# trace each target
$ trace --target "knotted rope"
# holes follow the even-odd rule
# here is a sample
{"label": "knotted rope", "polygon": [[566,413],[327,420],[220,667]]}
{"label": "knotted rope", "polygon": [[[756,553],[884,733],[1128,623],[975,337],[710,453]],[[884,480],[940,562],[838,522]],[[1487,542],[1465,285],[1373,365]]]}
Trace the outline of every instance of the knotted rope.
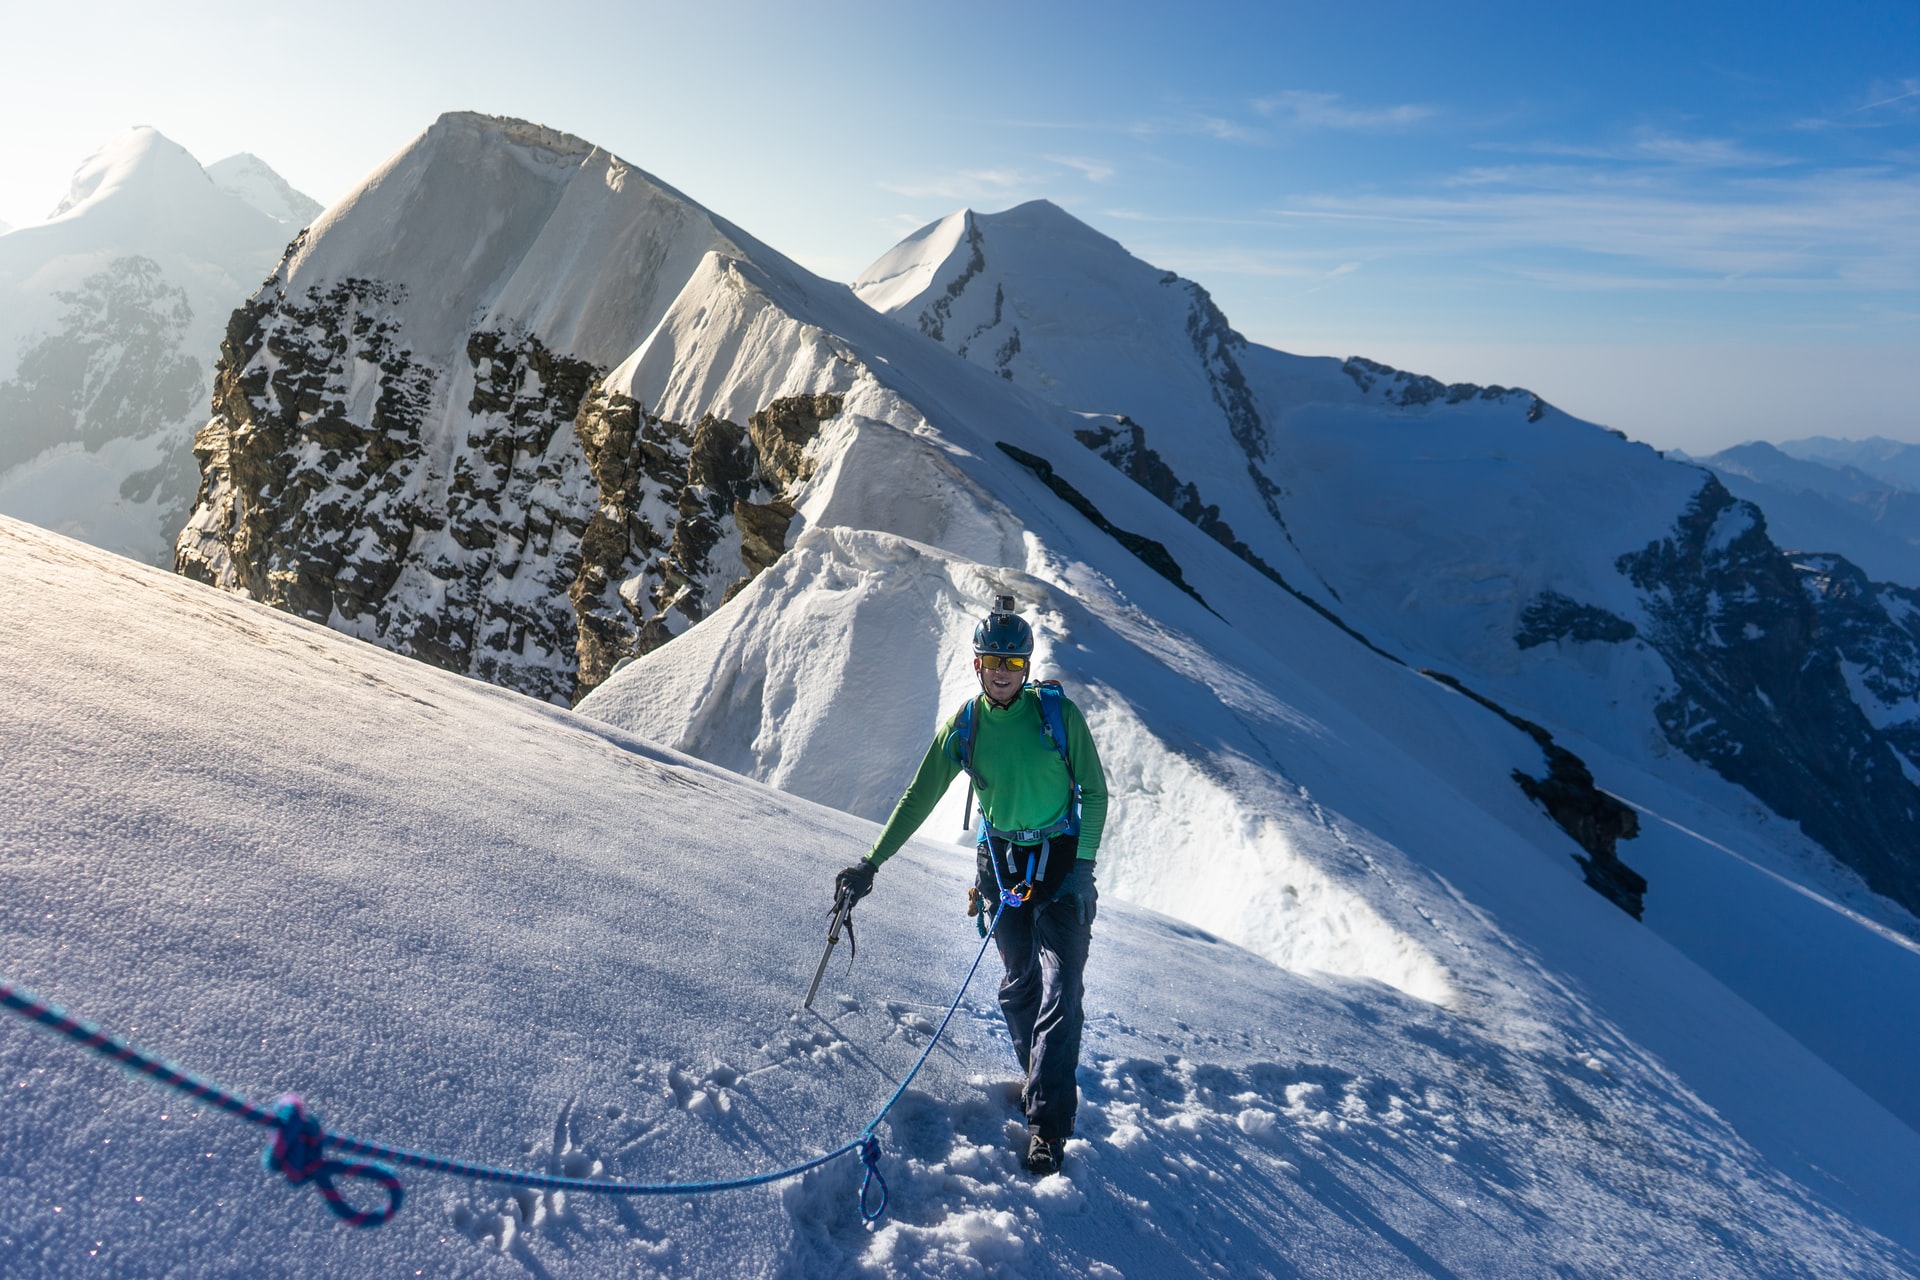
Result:
{"label": "knotted rope", "polygon": [[[888,1187],[879,1169],[881,1147],[875,1131],[904,1093],[950,1024],[979,966],[994,930],[990,928],[944,1018],[896,1090],[860,1135],[819,1156],[776,1171],[727,1180],[680,1183],[639,1183],[548,1174],[490,1166],[368,1141],[326,1129],[296,1094],[284,1094],[270,1109],[137,1047],[1,978],[0,1005],[78,1045],[161,1084],[204,1101],[249,1122],[276,1131],[262,1158],[263,1166],[296,1186],[313,1184],[329,1211],[349,1226],[371,1229],[389,1221],[399,1210],[406,1194],[399,1178],[387,1162],[482,1181],[536,1189],[633,1196],[706,1194],[753,1187],[793,1178],[852,1151],[858,1153],[865,1170],[858,1195],[862,1221],[874,1225],[887,1209]],[[387,1195],[384,1206],[365,1210],[350,1203],[334,1183],[346,1177],[374,1183]],[[329,1149],[371,1159],[343,1161],[326,1157]],[[879,1199],[869,1208],[870,1194],[877,1185]]]}

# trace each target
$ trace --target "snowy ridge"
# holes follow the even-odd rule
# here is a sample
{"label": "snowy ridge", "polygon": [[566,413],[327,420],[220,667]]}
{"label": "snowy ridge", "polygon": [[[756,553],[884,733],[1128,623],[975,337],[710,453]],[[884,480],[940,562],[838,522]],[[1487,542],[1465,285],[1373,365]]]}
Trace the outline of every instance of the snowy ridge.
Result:
{"label": "snowy ridge", "polygon": [[1919,767],[1906,736],[1878,731],[1838,665],[1843,648],[1894,651],[1911,640],[1888,613],[1854,615],[1843,636],[1806,599],[1761,513],[1694,469],[1557,411],[1526,390],[1442,383],[1365,360],[1307,360],[1245,342],[1195,284],[1159,271],[1044,200],[991,216],[966,212],[929,226],[880,259],[854,287],[904,326],[1083,418],[1075,438],[1278,585],[1317,604],[1388,654],[1460,677],[1504,707],[1559,734],[1579,732],[1629,761],[1685,755],[1743,786],[1908,910],[1920,908],[1920,865],[1911,853],[1920,821]]}
{"label": "snowy ridge", "polygon": [[[1007,591],[1029,603],[1049,641],[1046,671],[1066,674],[1098,740],[1108,744],[1103,760],[1114,795],[1109,888],[1130,899],[1149,902],[1239,941],[1291,969],[1335,972],[1379,980],[1427,1000],[1452,997],[1442,965],[1427,948],[1383,919],[1339,874],[1321,870],[1327,849],[1300,850],[1275,812],[1260,774],[1215,757],[1196,760],[1157,741],[1136,708],[1141,683],[1173,674],[1139,672],[1132,681],[1090,672],[1067,656],[1076,646],[1118,651],[1128,638],[1056,586],[1018,570],[988,568],[891,535],[817,524],[731,607],[583,701],[583,712],[636,728],[695,756],[867,818],[883,819],[899,796],[901,767],[873,768],[872,743],[918,742],[975,687],[966,652],[947,637],[966,634],[982,600]],[[819,633],[835,636],[844,659],[839,685],[809,679]],[[972,847],[960,823],[964,778],[930,821]],[[1163,851],[1209,849],[1198,865],[1184,866]],[[860,717],[829,714],[842,701],[860,705]]]}
{"label": "snowy ridge", "polygon": [[[755,273],[800,299],[824,284],[639,170],[575,137],[523,122],[459,113],[445,116],[313,224],[238,319],[209,422],[197,445],[204,467],[198,508],[178,544],[176,565],[192,574],[435,663],[547,698],[570,702],[579,683],[581,623],[670,633],[702,615],[740,571],[706,573],[712,519],[730,522],[735,498],[767,503],[779,486],[694,415],[662,423],[656,406],[590,395],[610,368],[643,347],[685,291],[725,277],[716,263],[752,257]],[[610,600],[612,576],[631,578],[627,543],[644,555],[672,548],[653,580],[674,580],[657,599]],[[234,472],[273,479],[243,492]],[[725,425],[734,434],[763,401]],[[739,474],[705,475],[703,462]]]}
{"label": "snowy ridge", "polygon": [[[473,1158],[643,1180],[736,1174],[825,1147],[857,1129],[918,1049],[978,941],[958,912],[966,861],[923,840],[890,865],[863,913],[858,964],[832,973],[816,1018],[793,1012],[817,948],[819,887],[874,828],[563,711],[434,671],[292,618],[1,520],[0,591],[20,603],[5,698],[19,712],[0,801],[20,819],[0,832],[9,976],[257,1098],[296,1087],[331,1126]],[[351,1232],[258,1167],[256,1134],[87,1060],[11,1018],[0,1025],[10,1105],[0,1112],[0,1267],[17,1274],[264,1269],[295,1277],[433,1270],[479,1275],[968,1276],[1541,1274],[1902,1276],[1920,1265],[1910,1217],[1920,1140],[1670,949],[1535,854],[1461,847],[1452,888],[1408,886],[1457,938],[1464,977],[1496,998],[1456,1012],[1369,982],[1285,972],[1170,918],[1102,902],[1078,1135],[1065,1174],[1036,1182],[1015,1171],[1002,1080],[1010,1059],[989,995],[978,991],[882,1135],[893,1206],[877,1233],[858,1229],[853,1160],[784,1186],[692,1203],[501,1193],[420,1174],[400,1218],[377,1232]],[[1720,1112],[1693,1087],[1706,1055],[1740,1076],[1745,1104]],[[1369,745],[1323,738],[1335,774],[1364,773]],[[202,715],[209,682],[223,690],[223,716]]]}
{"label": "snowy ridge", "polygon": [[262,293],[296,296],[357,277],[375,279],[405,297],[406,344],[421,358],[454,371],[470,331],[535,332],[551,350],[606,368],[624,358],[649,333],[706,252],[748,254],[768,268],[795,271],[781,257],[644,172],[580,139],[539,125],[467,113],[450,113],[439,120],[315,222]]}

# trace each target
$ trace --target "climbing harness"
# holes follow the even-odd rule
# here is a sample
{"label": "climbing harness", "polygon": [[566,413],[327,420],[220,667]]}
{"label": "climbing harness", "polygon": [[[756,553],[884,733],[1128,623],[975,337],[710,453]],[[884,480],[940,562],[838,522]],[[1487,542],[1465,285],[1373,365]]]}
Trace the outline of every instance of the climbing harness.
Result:
{"label": "climbing harness", "polygon": [[[475,1180],[529,1188],[631,1196],[703,1194],[750,1188],[792,1178],[856,1151],[864,1167],[858,1202],[863,1221],[871,1227],[886,1211],[889,1189],[878,1167],[882,1151],[875,1131],[908,1088],[951,1022],[979,966],[1000,919],[997,911],[992,926],[983,929],[983,941],[947,1012],[913,1066],[866,1128],[856,1137],[817,1157],[776,1171],[733,1179],[685,1183],[638,1183],[547,1174],[500,1168],[368,1141],[326,1129],[296,1094],[284,1094],[270,1109],[145,1051],[0,978],[0,1005],[55,1032],[78,1045],[168,1087],[200,1099],[249,1122],[276,1131],[262,1158],[263,1166],[297,1186],[311,1183],[320,1193],[328,1210],[348,1226],[367,1228],[382,1226],[399,1211],[406,1192],[396,1172],[382,1161]],[[363,1210],[350,1203],[335,1184],[341,1178],[356,1178],[375,1184],[386,1192],[385,1206]],[[328,1148],[368,1160],[339,1160],[326,1157]],[[868,1205],[877,1186],[877,1202]]]}

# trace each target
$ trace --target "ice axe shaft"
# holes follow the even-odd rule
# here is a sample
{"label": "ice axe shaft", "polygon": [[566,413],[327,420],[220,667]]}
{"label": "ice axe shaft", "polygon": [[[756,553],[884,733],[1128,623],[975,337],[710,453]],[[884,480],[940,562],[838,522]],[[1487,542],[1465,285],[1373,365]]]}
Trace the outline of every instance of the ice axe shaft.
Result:
{"label": "ice axe shaft", "polygon": [[852,894],[843,888],[836,896],[835,904],[830,919],[830,924],[826,944],[803,1003],[803,1009],[810,1009],[821,982],[830,957],[839,940],[841,928],[849,923],[853,905]]}

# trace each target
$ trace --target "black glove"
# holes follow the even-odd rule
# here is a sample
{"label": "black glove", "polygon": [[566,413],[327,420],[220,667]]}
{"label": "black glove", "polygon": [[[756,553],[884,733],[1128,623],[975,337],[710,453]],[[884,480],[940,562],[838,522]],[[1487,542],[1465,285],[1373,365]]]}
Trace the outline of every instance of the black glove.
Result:
{"label": "black glove", "polygon": [[1095,862],[1091,859],[1076,859],[1075,864],[1056,891],[1055,900],[1072,902],[1077,910],[1077,916],[1080,924],[1087,925],[1095,912],[1098,896],[1094,881]]}
{"label": "black glove", "polygon": [[849,905],[856,903],[871,891],[877,868],[873,863],[864,860],[844,869],[837,874],[835,880],[836,900],[843,893],[849,895]]}

